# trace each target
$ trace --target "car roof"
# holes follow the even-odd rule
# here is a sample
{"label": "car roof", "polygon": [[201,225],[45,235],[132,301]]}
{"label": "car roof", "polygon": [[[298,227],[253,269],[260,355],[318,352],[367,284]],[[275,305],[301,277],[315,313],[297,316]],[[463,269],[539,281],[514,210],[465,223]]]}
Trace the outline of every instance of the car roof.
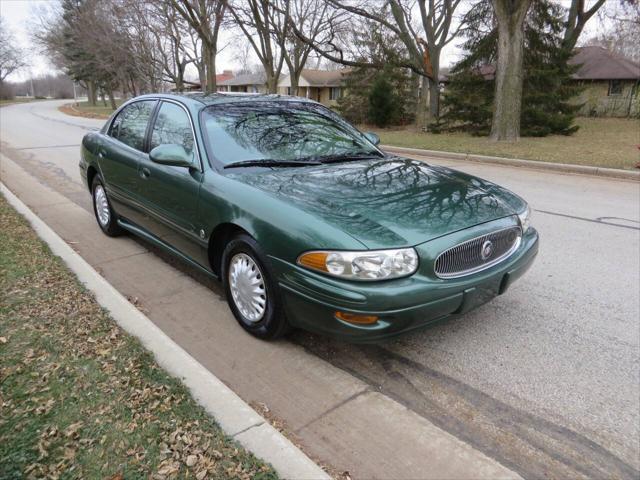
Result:
{"label": "car roof", "polygon": [[190,104],[193,107],[199,107],[220,104],[244,102],[271,101],[317,103],[311,100],[301,97],[273,94],[247,93],[231,92],[233,93],[224,93],[220,92],[214,93],[193,92],[192,93],[147,94],[136,97],[136,99],[153,98],[164,98],[176,100],[186,104]]}

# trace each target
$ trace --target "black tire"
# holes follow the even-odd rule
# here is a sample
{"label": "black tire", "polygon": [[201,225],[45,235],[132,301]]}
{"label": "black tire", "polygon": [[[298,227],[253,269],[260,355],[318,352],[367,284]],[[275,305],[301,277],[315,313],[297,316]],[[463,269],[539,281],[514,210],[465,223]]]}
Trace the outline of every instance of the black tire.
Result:
{"label": "black tire", "polygon": [[[123,234],[124,232],[122,228],[118,225],[117,220],[118,217],[116,213],[113,209],[107,196],[105,187],[100,175],[97,175],[93,178],[91,191],[93,210],[98,224],[102,231],[107,235],[111,237],[115,237]],[[100,188],[102,191],[108,212],[108,220],[105,222],[102,221],[98,212],[99,206],[98,207],[97,193]]]}
{"label": "black tire", "polygon": [[[269,340],[279,338],[287,334],[291,329],[284,314],[280,293],[272,271],[266,258],[257,242],[247,234],[240,234],[232,239],[226,246],[222,258],[223,271],[221,276],[229,306],[239,324],[249,333],[259,338]],[[262,316],[259,320],[251,320],[241,312],[231,292],[230,269],[231,260],[242,258],[242,254],[248,256],[258,266],[258,271],[253,270],[264,283],[264,295],[266,302]]]}

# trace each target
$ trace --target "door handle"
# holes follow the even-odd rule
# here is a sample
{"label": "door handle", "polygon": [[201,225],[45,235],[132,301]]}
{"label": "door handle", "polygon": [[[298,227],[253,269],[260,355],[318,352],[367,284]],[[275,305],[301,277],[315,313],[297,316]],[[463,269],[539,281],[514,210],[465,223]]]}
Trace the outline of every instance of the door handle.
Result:
{"label": "door handle", "polygon": [[98,156],[100,159],[104,158],[105,154],[104,151],[100,151],[98,152]]}
{"label": "door handle", "polygon": [[151,173],[149,169],[145,167],[144,166],[141,170],[141,174],[140,174],[143,179],[145,179],[149,177]]}

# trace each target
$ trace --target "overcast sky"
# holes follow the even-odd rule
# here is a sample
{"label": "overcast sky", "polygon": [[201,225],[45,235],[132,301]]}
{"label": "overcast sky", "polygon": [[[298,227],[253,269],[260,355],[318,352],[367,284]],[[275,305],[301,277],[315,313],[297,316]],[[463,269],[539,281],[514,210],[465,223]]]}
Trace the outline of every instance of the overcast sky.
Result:
{"label": "overcast sky", "polygon": [[[28,52],[31,69],[26,69],[10,77],[10,80],[18,81],[26,79],[32,74],[37,76],[46,73],[55,71],[54,67],[48,63],[46,59],[38,53],[29,36],[30,26],[30,20],[35,12],[40,8],[45,8],[50,4],[59,0],[0,0],[0,13],[6,25],[13,33],[19,45],[24,51]],[[217,66],[220,72],[226,69],[232,70],[240,68],[236,58],[237,54],[232,46],[228,46],[218,55]],[[454,41],[443,50],[441,61],[441,66],[448,66],[456,62],[460,58],[461,52]],[[592,37],[603,28],[596,15],[590,21],[582,35],[581,40]],[[570,5],[570,0],[556,0],[565,6]],[[229,40],[229,34],[222,37],[224,43]],[[587,4],[591,4],[596,0],[587,0]],[[236,41],[231,45],[237,45]],[[611,2],[618,0],[607,0]]]}

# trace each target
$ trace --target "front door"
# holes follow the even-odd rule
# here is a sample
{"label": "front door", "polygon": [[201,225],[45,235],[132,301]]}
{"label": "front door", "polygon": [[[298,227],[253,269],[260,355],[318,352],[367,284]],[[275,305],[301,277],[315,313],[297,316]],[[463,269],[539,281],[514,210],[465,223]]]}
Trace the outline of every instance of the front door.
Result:
{"label": "front door", "polygon": [[151,131],[149,151],[162,144],[181,144],[193,157],[193,168],[162,165],[151,161],[148,155],[140,161],[138,176],[146,206],[147,214],[144,226],[160,239],[196,260],[201,256],[202,242],[199,237],[198,204],[199,191],[202,178],[202,171],[189,115],[185,109],[179,105],[171,102],[163,101],[160,106]]}

